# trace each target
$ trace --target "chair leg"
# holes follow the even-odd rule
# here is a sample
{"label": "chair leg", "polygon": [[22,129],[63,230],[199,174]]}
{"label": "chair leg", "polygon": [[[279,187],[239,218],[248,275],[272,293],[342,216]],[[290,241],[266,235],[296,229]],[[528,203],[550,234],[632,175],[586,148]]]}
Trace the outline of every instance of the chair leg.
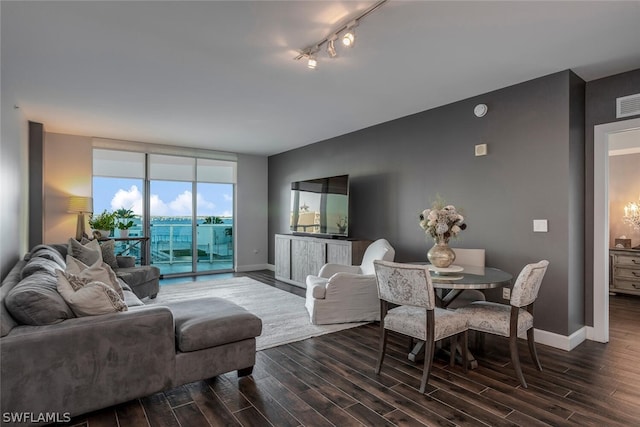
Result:
{"label": "chair leg", "polygon": [[424,361],[423,374],[420,387],[420,393],[424,394],[429,377],[432,366],[433,358],[435,350],[435,342],[433,341],[433,337],[430,338],[432,339],[425,342],[425,357]]}
{"label": "chair leg", "polygon": [[483,354],[484,352],[484,348],[485,336],[483,332],[478,331],[474,331],[474,347],[475,351],[479,354]]}
{"label": "chair leg", "polygon": [[527,385],[523,375],[519,359],[517,344],[517,332],[513,332],[509,338],[509,344],[512,364],[516,373],[516,375],[524,389],[527,388]]}
{"label": "chair leg", "polygon": [[377,364],[375,371],[376,375],[380,373],[383,361],[385,355],[387,339],[387,331],[381,323],[380,329],[381,327],[380,337],[379,348],[379,352]]}
{"label": "chair leg", "polygon": [[[462,347],[461,345],[462,353],[462,358],[463,372],[467,374],[468,368],[468,332],[466,329],[462,334]],[[479,334],[479,332],[476,333]]]}
{"label": "chair leg", "polygon": [[455,358],[457,350],[458,341],[458,337],[457,335],[453,335],[449,338],[450,340],[450,357],[449,366],[454,368],[455,364]]}
{"label": "chair leg", "polygon": [[538,371],[542,371],[542,367],[538,358],[538,357],[535,345],[534,334],[534,330],[535,329],[531,328],[527,331],[527,338],[529,350],[532,359]]}

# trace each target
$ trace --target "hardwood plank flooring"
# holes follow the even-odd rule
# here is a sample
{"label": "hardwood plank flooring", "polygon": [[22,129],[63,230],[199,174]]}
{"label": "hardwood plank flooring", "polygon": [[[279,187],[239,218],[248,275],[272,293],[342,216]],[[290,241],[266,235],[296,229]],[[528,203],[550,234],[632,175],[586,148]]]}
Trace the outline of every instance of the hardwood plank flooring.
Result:
{"label": "hardwood plank flooring", "polygon": [[[75,426],[153,427],[232,426],[458,426],[640,426],[640,298],[619,295],[610,297],[610,343],[604,344],[586,341],[570,353],[542,345],[536,345],[544,371],[539,372],[533,367],[525,341],[519,342],[521,361],[529,389],[521,388],[511,367],[507,339],[487,335],[483,352],[474,352],[480,367],[465,374],[459,366],[450,368],[446,359],[436,359],[425,396],[417,391],[422,373],[422,364],[407,360],[408,339],[391,334],[381,374],[375,375],[374,369],[378,348],[378,325],[371,324],[258,352],[253,376],[240,378],[233,372],[183,386],[78,417],[67,424]],[[304,295],[304,290],[276,280],[270,271],[232,274],[227,276],[246,276],[299,295]],[[201,277],[193,280],[206,280],[212,277]]]}

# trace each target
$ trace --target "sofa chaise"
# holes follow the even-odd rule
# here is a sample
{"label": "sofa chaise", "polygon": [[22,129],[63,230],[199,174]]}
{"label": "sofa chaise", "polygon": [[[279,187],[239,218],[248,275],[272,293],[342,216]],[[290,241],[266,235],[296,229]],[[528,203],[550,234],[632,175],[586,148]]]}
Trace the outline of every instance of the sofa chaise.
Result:
{"label": "sofa chaise", "polygon": [[[28,255],[19,261],[4,279],[0,288],[1,335],[0,340],[1,371],[0,412],[11,415],[21,414],[21,421],[6,425],[40,424],[47,416],[72,417],[234,370],[241,376],[250,375],[255,362],[256,340],[262,329],[261,320],[240,306],[220,298],[181,301],[165,305],[145,305],[121,279],[126,311],[77,318],[56,290],[56,280],[49,273],[31,266],[38,257]],[[16,293],[28,293],[35,301],[26,308],[16,303]]]}

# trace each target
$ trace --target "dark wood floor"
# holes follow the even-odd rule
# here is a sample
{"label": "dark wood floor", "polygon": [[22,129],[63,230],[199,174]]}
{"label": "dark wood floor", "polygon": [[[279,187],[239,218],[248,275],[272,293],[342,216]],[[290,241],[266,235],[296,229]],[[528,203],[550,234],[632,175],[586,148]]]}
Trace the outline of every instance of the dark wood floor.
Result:
{"label": "dark wood floor", "polygon": [[[445,360],[437,360],[425,396],[417,391],[422,373],[421,366],[407,360],[407,339],[391,336],[381,375],[374,374],[374,362],[377,354],[378,330],[377,325],[367,325],[258,352],[253,376],[238,379],[235,372],[180,387],[83,416],[72,421],[71,425],[88,426],[250,426],[378,426],[389,425],[408,426],[437,425],[526,426],[561,425],[600,426],[640,426],[640,298],[625,296],[611,297],[610,343],[603,344],[587,341],[569,353],[542,345],[537,346],[544,371],[539,372],[533,367],[524,341],[519,344],[524,373],[529,389],[521,388],[510,366],[507,341],[499,337],[486,337],[484,354],[476,354],[480,367],[465,374],[459,366],[450,369]],[[270,272],[244,274],[287,290],[300,291],[275,280]]]}

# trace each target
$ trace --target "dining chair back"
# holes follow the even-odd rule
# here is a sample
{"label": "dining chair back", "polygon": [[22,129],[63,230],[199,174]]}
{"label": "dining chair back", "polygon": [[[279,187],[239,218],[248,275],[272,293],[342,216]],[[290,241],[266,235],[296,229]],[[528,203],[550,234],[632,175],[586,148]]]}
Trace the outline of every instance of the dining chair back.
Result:
{"label": "dining chair back", "polygon": [[452,248],[456,256],[454,263],[459,264],[468,265],[478,267],[485,267],[485,249],[479,249],[457,248]]}
{"label": "dining chair back", "polygon": [[464,307],[458,308],[457,312],[468,315],[469,329],[481,332],[508,337],[512,364],[522,386],[527,389],[527,385],[523,375],[518,354],[517,341],[518,335],[526,334],[531,357],[538,370],[542,370],[535,346],[533,322],[534,322],[534,304],[549,263],[546,259],[536,263],[528,264],[520,272],[513,287],[509,305],[483,301],[478,301]]}
{"label": "dining chair back", "polygon": [[[467,320],[466,316],[451,310],[447,310],[436,307],[435,294],[428,267],[423,265],[404,264],[380,260],[375,260],[374,265],[380,303],[380,331],[379,354],[375,372],[380,373],[386,350],[387,338],[387,331],[389,330],[421,340],[425,342],[425,353],[423,373],[419,392],[424,393],[430,375],[435,347],[435,342],[445,338],[451,337],[451,351],[450,366],[454,364],[459,334],[463,339],[461,346],[463,359],[462,363],[465,373],[467,369]],[[390,309],[388,304],[399,305]]]}
{"label": "dining chair back", "polygon": [[[457,265],[459,264],[477,267],[485,267],[485,249],[452,248],[456,255],[454,263]],[[469,289],[461,292],[448,306],[448,308],[453,309],[465,306],[475,301],[485,301],[486,297],[482,291]],[[480,340],[476,340],[476,346],[481,346]]]}

